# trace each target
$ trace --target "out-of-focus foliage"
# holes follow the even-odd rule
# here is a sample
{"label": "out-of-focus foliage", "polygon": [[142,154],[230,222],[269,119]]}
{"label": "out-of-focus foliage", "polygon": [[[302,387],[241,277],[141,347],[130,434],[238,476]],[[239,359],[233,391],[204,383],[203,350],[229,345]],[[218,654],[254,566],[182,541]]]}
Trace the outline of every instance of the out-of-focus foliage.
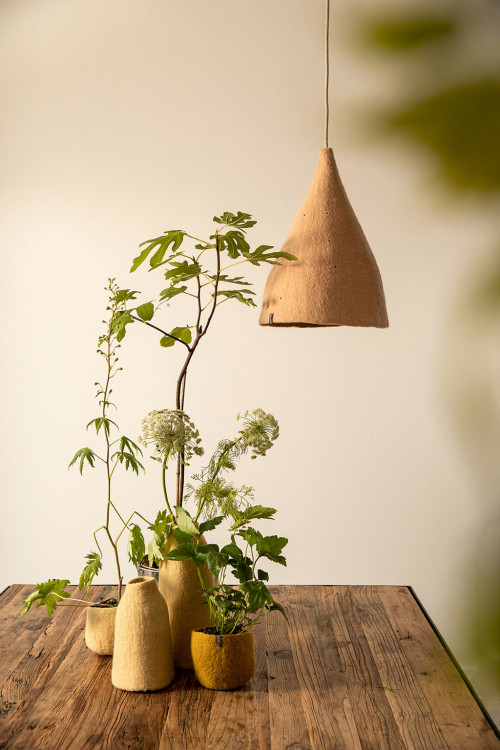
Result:
{"label": "out-of-focus foliage", "polygon": [[[373,19],[366,24],[363,36],[373,48],[392,57],[399,66],[401,77],[407,84],[405,97],[381,114],[381,124],[391,132],[397,131],[434,155],[443,182],[452,188],[471,193],[491,193],[500,190],[500,43],[500,17],[496,9],[492,13],[490,1],[475,2],[476,22],[471,26],[469,12],[465,3],[457,2],[452,9],[444,2],[445,9],[439,16],[427,14],[421,6],[407,8],[404,15]],[[499,23],[497,39],[481,70],[474,59],[469,70],[463,65],[464,59],[473,47],[482,45],[487,36],[480,33],[480,27],[493,22]],[[415,78],[415,67],[409,69],[404,66],[409,60],[418,65],[418,82]],[[492,64],[497,59],[498,65]]]}
{"label": "out-of-focus foliage", "polygon": [[433,151],[439,159],[442,175],[451,186],[469,191],[484,192],[500,190],[500,76],[499,79],[479,79],[443,89],[412,102],[387,117],[389,123]]}
{"label": "out-of-focus foliage", "polygon": [[[400,135],[432,156],[442,186],[452,190],[456,196],[474,196],[477,207],[484,212],[491,210],[490,219],[492,228],[500,219],[498,201],[500,184],[500,4],[491,0],[420,2],[388,11],[384,18],[379,5],[378,16],[364,23],[363,36],[366,44],[397,66],[398,80],[391,103],[377,115],[375,124],[381,125],[386,133]],[[462,311],[462,357],[472,353],[474,358],[453,369],[449,386],[455,387],[462,411],[474,412],[474,419],[463,423],[468,434],[463,433],[469,449],[479,447],[481,456],[478,486],[484,488],[485,521],[469,566],[470,581],[467,591],[469,646],[483,673],[494,679],[497,695],[500,688],[500,489],[498,466],[500,462],[500,423],[498,369],[491,370],[491,351],[498,352],[500,308],[500,251],[497,243],[490,258],[477,272],[464,296]],[[482,403],[489,404],[486,412],[480,408]],[[471,247],[471,256],[480,248]]]}
{"label": "out-of-focus foliage", "polygon": [[419,46],[438,39],[449,36],[456,28],[455,19],[446,16],[439,18],[431,16],[415,17],[383,20],[369,25],[367,35],[369,42],[379,47],[397,51],[412,50]]}

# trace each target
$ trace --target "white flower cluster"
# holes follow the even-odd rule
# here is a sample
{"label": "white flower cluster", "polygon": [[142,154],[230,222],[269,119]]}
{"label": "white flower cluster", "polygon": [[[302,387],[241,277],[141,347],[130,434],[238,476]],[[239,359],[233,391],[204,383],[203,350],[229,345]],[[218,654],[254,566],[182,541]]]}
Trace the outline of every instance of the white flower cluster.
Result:
{"label": "white flower cluster", "polygon": [[279,436],[279,424],[273,415],[265,412],[260,408],[250,412],[246,412],[242,415],[238,415],[236,419],[242,419],[244,424],[236,441],[239,448],[243,452],[251,449],[253,459],[260,455],[265,456],[267,450],[271,448],[274,442]]}
{"label": "white flower cluster", "polygon": [[184,464],[188,463],[193,454],[202,455],[201,439],[198,430],[184,411],[164,409],[151,411],[142,421],[142,437],[139,438],[139,442],[146,445],[154,444],[154,451],[152,458],[162,463],[174,456],[184,453]]}

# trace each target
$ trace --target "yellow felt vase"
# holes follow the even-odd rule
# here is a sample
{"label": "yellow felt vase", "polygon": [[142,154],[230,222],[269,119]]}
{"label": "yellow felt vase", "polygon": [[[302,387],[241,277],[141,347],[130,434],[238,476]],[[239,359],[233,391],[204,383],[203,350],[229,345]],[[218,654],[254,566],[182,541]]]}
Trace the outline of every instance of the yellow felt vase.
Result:
{"label": "yellow felt vase", "polygon": [[85,640],[87,647],[91,650],[100,655],[113,655],[116,614],[118,607],[88,607],[86,615]]}
{"label": "yellow felt vase", "polygon": [[[159,567],[159,582],[158,586],[168,605],[174,664],[179,669],[193,669],[193,664],[190,645],[191,631],[211,626],[209,606],[203,601],[201,593],[202,588],[196,567],[190,560],[184,561],[162,560]],[[206,563],[199,568],[206,588],[214,586],[214,580]],[[171,532],[166,541],[163,550],[164,555],[179,545]],[[200,538],[200,544],[207,544],[202,534]]]}
{"label": "yellow felt vase", "polygon": [[191,637],[191,648],[195,674],[201,685],[207,688],[217,690],[228,690],[242,686],[252,678],[255,670],[255,660],[253,634],[249,631],[236,634],[218,636],[197,631],[193,631]]}
{"label": "yellow felt vase", "polygon": [[123,596],[117,608],[114,651],[111,677],[113,686],[125,691],[152,691],[166,687],[174,678],[168,611],[166,603],[159,591],[155,579],[150,577],[139,577],[131,580],[127,585]]}

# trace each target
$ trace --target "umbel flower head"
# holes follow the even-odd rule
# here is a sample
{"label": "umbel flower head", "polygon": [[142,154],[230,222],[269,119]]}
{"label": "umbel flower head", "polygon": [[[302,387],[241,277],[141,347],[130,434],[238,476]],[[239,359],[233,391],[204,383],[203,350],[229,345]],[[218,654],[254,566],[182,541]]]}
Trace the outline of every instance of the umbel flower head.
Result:
{"label": "umbel flower head", "polygon": [[139,438],[139,442],[146,446],[151,444],[155,446],[152,458],[166,464],[167,460],[172,457],[184,453],[183,461],[186,465],[194,454],[202,456],[201,438],[197,429],[186,413],[180,410],[152,410],[142,421],[142,437]]}
{"label": "umbel flower head", "polygon": [[242,415],[238,414],[237,419],[243,419],[243,426],[239,433],[236,443],[239,449],[243,453],[250,449],[252,454],[251,458],[255,459],[258,455],[265,456],[267,450],[271,448],[274,442],[279,436],[279,424],[273,415],[265,412],[259,408],[251,412],[247,411]]}

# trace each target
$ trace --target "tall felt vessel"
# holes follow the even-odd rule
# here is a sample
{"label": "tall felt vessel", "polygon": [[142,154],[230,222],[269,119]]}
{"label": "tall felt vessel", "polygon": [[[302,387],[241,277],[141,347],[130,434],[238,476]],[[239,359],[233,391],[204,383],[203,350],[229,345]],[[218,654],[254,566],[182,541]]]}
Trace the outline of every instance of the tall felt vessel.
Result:
{"label": "tall felt vessel", "polygon": [[112,670],[112,684],[119,689],[130,691],[147,691],[160,689],[168,685],[174,677],[174,671],[168,609],[165,599],[160,593],[155,579],[148,577],[133,578],[127,585],[125,592],[117,608],[116,619],[114,651]]}
{"label": "tall felt vessel", "polygon": [[281,249],[297,257],[296,261],[282,260],[271,269],[264,292],[259,323],[263,325],[312,327],[317,326],[369,326],[381,328],[388,328],[388,319],[382,282],[377,263],[344,189],[331,148],[322,148],[320,153],[312,183],[306,196],[292,224]]}
{"label": "tall felt vessel", "polygon": [[[183,669],[193,669],[193,663],[190,644],[192,630],[202,629],[211,625],[209,607],[203,600],[201,594],[201,585],[197,570],[191,561],[183,561],[165,560],[160,562],[159,571],[159,589],[168,604],[172,642],[174,666]],[[214,585],[214,579],[205,563],[199,570],[202,576],[205,587],[209,588]],[[164,554],[177,547],[178,543],[171,532],[165,543],[163,550]],[[200,543],[206,544],[203,534],[200,538]]]}

